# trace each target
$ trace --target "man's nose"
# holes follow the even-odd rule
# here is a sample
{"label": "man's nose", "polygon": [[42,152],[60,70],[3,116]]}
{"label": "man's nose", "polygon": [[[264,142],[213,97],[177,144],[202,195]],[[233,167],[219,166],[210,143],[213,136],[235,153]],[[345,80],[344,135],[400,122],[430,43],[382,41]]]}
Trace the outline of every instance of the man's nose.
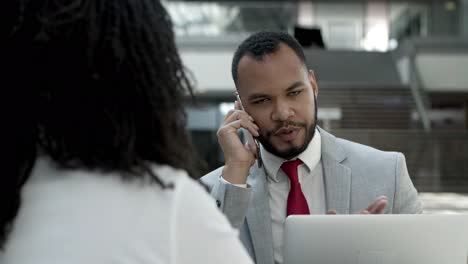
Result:
{"label": "man's nose", "polygon": [[286,121],[292,117],[294,113],[292,108],[285,102],[277,102],[274,104],[274,108],[272,114],[272,119],[275,121]]}

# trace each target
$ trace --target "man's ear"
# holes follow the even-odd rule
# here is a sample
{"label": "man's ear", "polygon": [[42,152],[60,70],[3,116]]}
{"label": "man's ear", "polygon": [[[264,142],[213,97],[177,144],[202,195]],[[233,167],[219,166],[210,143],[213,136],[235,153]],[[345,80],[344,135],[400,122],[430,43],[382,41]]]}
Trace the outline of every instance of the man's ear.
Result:
{"label": "man's ear", "polygon": [[318,95],[318,86],[316,80],[314,71],[311,69],[308,70],[308,75],[309,81],[314,91],[315,96],[317,99]]}

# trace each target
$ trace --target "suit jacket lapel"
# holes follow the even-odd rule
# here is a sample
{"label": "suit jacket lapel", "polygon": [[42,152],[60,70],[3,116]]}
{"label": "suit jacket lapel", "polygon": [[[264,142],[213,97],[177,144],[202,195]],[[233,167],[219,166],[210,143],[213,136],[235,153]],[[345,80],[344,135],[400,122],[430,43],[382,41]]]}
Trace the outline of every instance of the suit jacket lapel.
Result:
{"label": "suit jacket lapel", "polygon": [[338,145],[334,136],[319,128],[320,133],[322,140],[322,159],[324,170],[324,176],[326,199],[326,204],[327,210],[335,210],[340,214],[349,214],[350,204],[351,180],[351,169],[341,163],[346,159],[346,154],[342,148]]}
{"label": "suit jacket lapel", "polygon": [[248,210],[246,218],[252,240],[252,243],[254,248],[256,263],[274,263],[273,254],[273,244],[272,229],[269,203],[268,198],[268,190],[266,184],[266,175],[263,167],[259,168],[256,164],[252,167],[247,183],[252,187],[252,196],[251,205]]}

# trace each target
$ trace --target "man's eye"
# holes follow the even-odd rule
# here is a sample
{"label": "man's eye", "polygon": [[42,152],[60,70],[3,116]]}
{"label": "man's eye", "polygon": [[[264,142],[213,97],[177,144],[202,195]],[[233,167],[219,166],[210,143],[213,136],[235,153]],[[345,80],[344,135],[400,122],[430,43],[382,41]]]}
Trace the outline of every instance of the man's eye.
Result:
{"label": "man's eye", "polygon": [[302,91],[303,90],[298,90],[296,91],[292,91],[289,93],[287,94],[290,96],[295,96],[299,95]]}
{"label": "man's eye", "polygon": [[266,102],[270,100],[267,98],[261,98],[263,99],[259,99],[252,102],[254,104],[261,104]]}

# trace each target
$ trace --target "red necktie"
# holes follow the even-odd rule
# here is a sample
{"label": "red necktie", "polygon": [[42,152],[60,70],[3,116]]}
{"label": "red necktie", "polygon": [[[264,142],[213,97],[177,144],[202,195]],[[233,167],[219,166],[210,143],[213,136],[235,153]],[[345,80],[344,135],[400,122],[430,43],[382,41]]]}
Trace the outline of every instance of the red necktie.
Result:
{"label": "red necktie", "polygon": [[290,191],[288,196],[287,205],[287,216],[292,215],[310,214],[309,208],[306,200],[301,188],[298,177],[298,172],[297,167],[304,162],[298,159],[297,160],[284,162],[281,166],[281,168],[290,180]]}

